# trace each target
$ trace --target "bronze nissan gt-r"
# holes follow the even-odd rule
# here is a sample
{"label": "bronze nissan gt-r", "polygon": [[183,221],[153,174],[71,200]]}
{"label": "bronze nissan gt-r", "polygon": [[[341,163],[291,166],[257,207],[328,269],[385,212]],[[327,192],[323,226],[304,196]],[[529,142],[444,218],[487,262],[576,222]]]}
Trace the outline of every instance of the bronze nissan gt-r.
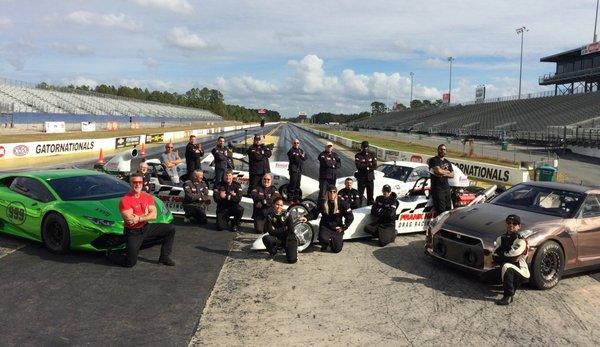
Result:
{"label": "bronze nissan gt-r", "polygon": [[527,182],[515,186],[498,196],[490,203],[475,205],[443,213],[432,221],[427,232],[425,250],[428,255],[438,260],[478,274],[483,275],[499,266],[493,263],[491,254],[495,248],[495,238],[505,233],[505,217],[511,214],[520,215],[522,224],[520,237],[526,240],[528,247],[527,261],[531,272],[530,281],[539,289],[549,289],[556,285],[564,274],[592,269],[600,266],[600,189],[568,184],[549,182]]}

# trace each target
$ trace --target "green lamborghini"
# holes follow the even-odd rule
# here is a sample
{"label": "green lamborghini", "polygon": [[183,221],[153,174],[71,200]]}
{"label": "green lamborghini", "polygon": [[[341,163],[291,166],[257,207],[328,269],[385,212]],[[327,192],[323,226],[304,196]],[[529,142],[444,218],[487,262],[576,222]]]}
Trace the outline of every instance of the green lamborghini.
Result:
{"label": "green lamborghini", "polygon": [[[79,169],[59,169],[55,170],[0,174],[0,231],[10,234],[41,242],[52,252],[63,253],[70,249],[96,251],[123,247],[123,221],[119,212],[119,202],[121,197],[131,190],[128,184],[112,176],[95,171]],[[154,197],[158,218],[153,222],[170,223],[173,219],[172,214],[157,197]]]}

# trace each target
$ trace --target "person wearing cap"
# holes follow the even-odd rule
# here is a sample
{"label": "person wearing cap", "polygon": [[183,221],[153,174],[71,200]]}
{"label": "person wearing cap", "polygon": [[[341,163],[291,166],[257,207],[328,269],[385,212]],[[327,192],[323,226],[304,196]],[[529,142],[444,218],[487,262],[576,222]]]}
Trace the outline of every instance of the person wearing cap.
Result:
{"label": "person wearing cap", "polygon": [[273,259],[277,253],[279,248],[283,248],[287,259],[288,263],[297,263],[298,241],[293,230],[293,219],[283,211],[284,203],[282,196],[278,196],[274,198],[274,203],[272,211],[268,213],[264,227],[264,231],[269,234],[262,237],[263,242],[269,254],[269,259]]}
{"label": "person wearing cap", "polygon": [[361,143],[361,149],[355,156],[355,163],[357,170],[355,176],[358,181],[358,193],[360,197],[360,204],[362,206],[365,189],[367,193],[367,205],[373,205],[374,187],[374,181],[375,177],[374,172],[377,166],[377,160],[376,156],[369,152],[369,144],[366,140]]}
{"label": "person wearing cap", "polygon": [[214,164],[214,172],[215,174],[213,182],[213,188],[217,187],[223,182],[225,173],[227,169],[227,162],[228,158],[227,154],[227,149],[225,146],[225,139],[223,136],[219,136],[217,140],[216,146],[211,150],[213,156]]}
{"label": "person wearing cap", "polygon": [[260,234],[264,234],[264,227],[267,216],[273,209],[274,199],[280,196],[276,188],[272,184],[272,175],[268,173],[262,177],[262,184],[254,188],[251,192],[251,196],[254,201],[252,219],[253,217],[255,231]]}
{"label": "person wearing cap", "polygon": [[396,216],[398,205],[397,195],[391,189],[390,185],[387,184],[382,187],[382,195],[378,196],[371,208],[371,215],[374,221],[365,227],[365,231],[374,237],[379,239],[379,245],[383,247],[388,244],[394,242],[397,234],[395,226]]}
{"label": "person wearing cap", "polygon": [[356,209],[356,208],[360,207],[360,201],[359,192],[353,188],[353,179],[349,176],[345,181],[345,187],[338,192],[338,196],[349,204],[352,209]]}
{"label": "person wearing cap", "polygon": [[199,225],[206,224],[207,220],[206,214],[207,206],[210,205],[210,198],[208,194],[208,185],[203,181],[204,173],[202,170],[195,170],[189,180],[183,184],[184,196],[183,209],[185,213],[184,221],[188,222],[190,218],[194,218]]}
{"label": "person wearing cap", "polygon": [[343,247],[343,239],[344,231],[348,229],[354,219],[352,211],[349,204],[340,198],[337,193],[337,189],[334,185],[330,185],[326,190],[327,197],[319,206],[311,211],[308,215],[308,219],[315,219],[321,214],[318,239],[321,246],[321,251],[326,251],[330,245],[333,253],[339,253]]}
{"label": "person wearing cap", "polygon": [[177,151],[174,151],[173,148],[174,148],[173,143],[169,143],[165,145],[165,152],[161,156],[161,163],[164,167],[168,174],[171,180],[175,184],[179,184],[180,180],[177,168],[182,162]]}
{"label": "person wearing cap", "polygon": [[287,153],[289,164],[288,169],[290,177],[288,187],[288,200],[292,202],[299,201],[302,197],[300,191],[301,178],[303,170],[303,165],[307,158],[307,156],[303,149],[300,148],[300,143],[299,139],[293,139],[293,143],[291,148]]}
{"label": "person wearing cap", "polygon": [[270,173],[270,168],[269,159],[272,155],[272,151],[262,143],[262,137],[258,134],[254,136],[253,145],[249,147],[246,153],[248,155],[249,163],[249,183],[247,195],[250,196],[253,189],[259,185],[264,174]]}
{"label": "person wearing cap", "polygon": [[319,203],[325,199],[327,191],[327,187],[331,185],[335,185],[337,177],[337,171],[341,166],[341,160],[337,153],[333,152],[333,142],[327,142],[324,151],[319,154],[318,159],[320,164],[319,169]]}
{"label": "person wearing cap", "polygon": [[520,284],[530,277],[529,269],[526,261],[528,248],[527,242],[519,237],[519,232],[521,229],[521,218],[517,215],[512,214],[506,217],[506,234],[499,236],[495,242],[497,246],[492,255],[494,262],[501,266],[501,278],[503,285],[503,297],[495,302],[498,305],[507,305],[512,302],[516,291]]}
{"label": "person wearing cap", "polygon": [[201,168],[201,157],[204,156],[204,151],[201,144],[196,143],[196,135],[190,135],[188,144],[186,146],[185,154],[187,174],[189,180],[193,180],[193,175],[195,171]]}
{"label": "person wearing cap", "polygon": [[451,188],[447,179],[454,177],[452,165],[445,157],[447,148],[445,144],[440,144],[437,149],[438,154],[428,160],[428,164],[431,176],[430,175],[431,183],[431,196],[435,211],[438,215],[451,209]]}

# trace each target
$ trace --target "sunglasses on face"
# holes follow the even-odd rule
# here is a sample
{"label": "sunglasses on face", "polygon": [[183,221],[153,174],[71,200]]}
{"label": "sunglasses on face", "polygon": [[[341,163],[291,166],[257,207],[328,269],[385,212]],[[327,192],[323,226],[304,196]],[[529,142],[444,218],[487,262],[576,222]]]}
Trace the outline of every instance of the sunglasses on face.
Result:
{"label": "sunglasses on face", "polygon": [[137,180],[133,181],[132,182],[133,185],[139,184],[143,184],[143,181]]}
{"label": "sunglasses on face", "polygon": [[520,223],[511,221],[506,221],[506,224],[509,225],[515,226],[520,225]]}
{"label": "sunglasses on face", "polygon": [[175,147],[172,146],[167,146],[169,147],[165,147],[171,149]]}
{"label": "sunglasses on face", "polygon": [[292,144],[301,144],[299,142],[295,142]]}

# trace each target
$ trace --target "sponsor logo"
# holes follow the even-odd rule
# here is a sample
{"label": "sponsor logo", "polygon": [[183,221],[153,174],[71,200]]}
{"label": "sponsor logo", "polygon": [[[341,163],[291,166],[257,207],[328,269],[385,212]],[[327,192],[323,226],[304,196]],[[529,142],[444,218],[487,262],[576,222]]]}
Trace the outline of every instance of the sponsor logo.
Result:
{"label": "sponsor logo", "polygon": [[435,212],[428,212],[426,213],[417,213],[403,214],[400,216],[400,220],[414,220],[431,219],[435,217]]}
{"label": "sponsor logo", "polygon": [[474,177],[481,178],[493,181],[508,182],[510,178],[510,171],[498,168],[485,167],[477,165],[468,164],[460,163],[453,163],[461,169],[465,175]]}
{"label": "sponsor logo", "polygon": [[28,154],[29,150],[27,146],[25,145],[18,145],[13,148],[13,154],[16,156],[24,156]]}
{"label": "sponsor logo", "polygon": [[164,134],[162,133],[158,134],[147,134],[146,137],[146,143],[164,142]]}
{"label": "sponsor logo", "polygon": [[71,142],[61,143],[43,144],[37,145],[35,150],[36,154],[53,153],[75,152],[78,151],[90,150],[94,149],[95,141],[80,141],[78,142]]}
{"label": "sponsor logo", "polygon": [[115,142],[115,149],[122,148],[129,146],[135,146],[140,144],[140,136],[131,136],[127,137],[124,137],[116,138]]}

